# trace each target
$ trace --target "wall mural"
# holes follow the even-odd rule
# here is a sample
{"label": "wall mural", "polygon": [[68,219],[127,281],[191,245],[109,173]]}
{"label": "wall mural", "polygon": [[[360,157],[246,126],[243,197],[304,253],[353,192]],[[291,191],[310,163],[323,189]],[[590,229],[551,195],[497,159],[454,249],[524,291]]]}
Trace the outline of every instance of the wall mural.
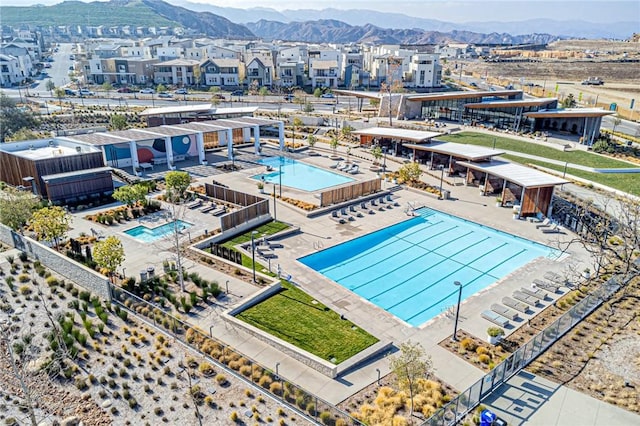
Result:
{"label": "wall mural", "polygon": [[[158,138],[153,140],[136,141],[138,159],[140,163],[150,163],[155,157],[166,158],[166,147],[164,138]],[[171,138],[171,145],[174,156],[188,156],[197,157],[198,153],[195,135],[182,135],[180,136],[175,136]],[[131,156],[129,143],[121,143],[105,146],[105,155],[108,162],[120,160],[130,160]]]}

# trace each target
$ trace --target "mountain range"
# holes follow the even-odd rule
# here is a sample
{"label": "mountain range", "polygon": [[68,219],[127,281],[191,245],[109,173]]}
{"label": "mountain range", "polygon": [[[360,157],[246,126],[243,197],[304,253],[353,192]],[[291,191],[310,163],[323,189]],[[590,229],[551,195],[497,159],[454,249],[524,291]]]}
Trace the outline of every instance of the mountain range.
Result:
{"label": "mountain range", "polygon": [[577,20],[530,19],[510,22],[500,21],[455,23],[406,15],[401,13],[392,13],[363,9],[349,9],[345,10],[329,8],[319,10],[307,9],[285,10],[279,11],[268,8],[253,8],[243,9],[190,2],[186,0],[176,0],[175,3],[196,11],[208,11],[227,18],[234,22],[246,24],[256,21],[256,16],[263,20],[287,23],[296,21],[327,20],[339,20],[350,25],[361,26],[368,24],[383,28],[420,29],[427,31],[447,32],[454,31],[466,31],[489,34],[494,33],[504,33],[516,35],[545,33],[564,38],[580,38],[595,39],[604,38],[625,39],[640,31],[638,20],[621,21],[607,24]]}
{"label": "mountain range", "polygon": [[[0,7],[3,25],[23,26],[26,22],[32,25],[49,26],[53,21],[57,25],[72,25],[109,26],[120,25],[141,26],[180,26],[211,37],[246,39],[258,38],[310,42],[329,42],[344,43],[361,42],[395,44],[425,44],[455,42],[494,44],[548,43],[559,38],[569,38],[575,31],[571,28],[582,28],[582,35],[591,31],[590,39],[606,31],[618,33],[637,27],[637,23],[624,22],[604,28],[577,21],[532,20],[523,22],[493,23],[489,22],[458,24],[409,16],[397,13],[383,13],[366,9],[340,10],[335,9],[311,10],[307,9],[278,11],[263,8],[243,9],[222,7],[177,0],[183,7],[173,5],[161,0],[111,0],[106,2],[92,2],[66,1],[52,6]],[[540,28],[556,28],[555,33],[543,33]],[[632,34],[631,29],[623,37],[627,38]]]}

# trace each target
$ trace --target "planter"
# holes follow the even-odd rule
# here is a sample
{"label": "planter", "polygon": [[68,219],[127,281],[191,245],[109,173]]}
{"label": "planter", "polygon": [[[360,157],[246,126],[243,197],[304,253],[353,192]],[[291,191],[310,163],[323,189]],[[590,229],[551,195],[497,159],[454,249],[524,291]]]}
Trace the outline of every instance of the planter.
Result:
{"label": "planter", "polygon": [[582,275],[584,279],[589,280],[591,277],[590,271],[583,271]]}
{"label": "planter", "polygon": [[493,345],[497,345],[500,341],[502,337],[503,336],[489,336],[488,334],[487,339],[488,343],[492,344]]}

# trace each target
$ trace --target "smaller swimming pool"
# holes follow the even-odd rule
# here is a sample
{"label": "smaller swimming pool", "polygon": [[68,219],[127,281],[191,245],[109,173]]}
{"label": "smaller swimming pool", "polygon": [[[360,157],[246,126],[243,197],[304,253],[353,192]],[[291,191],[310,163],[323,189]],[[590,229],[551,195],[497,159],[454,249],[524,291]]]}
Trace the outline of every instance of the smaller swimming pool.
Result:
{"label": "smaller swimming pool", "polygon": [[140,225],[124,231],[124,233],[142,242],[149,243],[154,242],[174,232],[176,226],[179,232],[189,228],[194,225],[180,220],[175,221],[177,222],[169,222],[158,227],[150,228],[144,225]]}
{"label": "smaller swimming pool", "polygon": [[[282,185],[306,191],[314,191],[354,181],[352,178],[288,158],[284,157],[270,157],[257,160],[260,164],[273,167],[273,171],[252,176],[252,179],[259,181],[264,177],[265,182]],[[280,170],[283,176],[280,179]]]}

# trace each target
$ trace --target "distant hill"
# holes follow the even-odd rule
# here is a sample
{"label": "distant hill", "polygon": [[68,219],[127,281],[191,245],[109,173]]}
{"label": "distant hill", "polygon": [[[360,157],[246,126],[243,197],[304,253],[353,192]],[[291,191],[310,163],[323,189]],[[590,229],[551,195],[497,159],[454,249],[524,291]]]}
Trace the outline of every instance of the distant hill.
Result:
{"label": "distant hill", "polygon": [[382,28],[369,24],[362,26],[353,26],[339,20],[323,20],[285,23],[272,21],[261,20],[254,23],[248,23],[247,27],[259,38],[313,42],[325,42],[329,41],[337,43],[364,42],[382,44],[428,44],[454,42],[501,44],[545,44],[557,40],[558,37],[547,34],[534,34],[515,36],[504,33],[497,33],[485,34],[466,31],[452,31],[448,32],[430,31],[425,31],[418,29],[394,29]]}
{"label": "distant hill", "polygon": [[328,8],[320,10],[304,9],[278,11],[267,8],[252,8],[244,9],[216,6],[200,3],[194,3],[187,0],[176,0],[175,3],[193,10],[208,11],[227,18],[236,23],[249,23],[261,19],[286,23],[294,21],[304,22],[312,20],[339,20],[350,25],[361,26],[369,24],[382,28],[407,28],[441,32],[460,31],[469,31],[479,33],[506,33],[516,35],[542,33],[565,37],[598,39],[599,38],[609,38],[626,39],[638,31],[638,21],[622,16],[620,22],[604,24],[597,22],[590,22],[575,20],[532,19],[517,21],[474,22],[456,23],[411,16],[401,13],[382,12],[365,9],[353,9],[343,10]]}
{"label": "distant hill", "polygon": [[2,25],[21,26],[28,24],[34,26],[67,25],[112,26],[116,25],[172,27],[179,26],[192,29],[212,37],[247,38],[256,38],[245,26],[234,23],[223,17],[207,12],[195,12],[181,7],[173,6],[161,0],[112,0],[107,2],[99,2],[85,3],[77,1],[67,1],[51,6],[9,7],[1,7]]}

